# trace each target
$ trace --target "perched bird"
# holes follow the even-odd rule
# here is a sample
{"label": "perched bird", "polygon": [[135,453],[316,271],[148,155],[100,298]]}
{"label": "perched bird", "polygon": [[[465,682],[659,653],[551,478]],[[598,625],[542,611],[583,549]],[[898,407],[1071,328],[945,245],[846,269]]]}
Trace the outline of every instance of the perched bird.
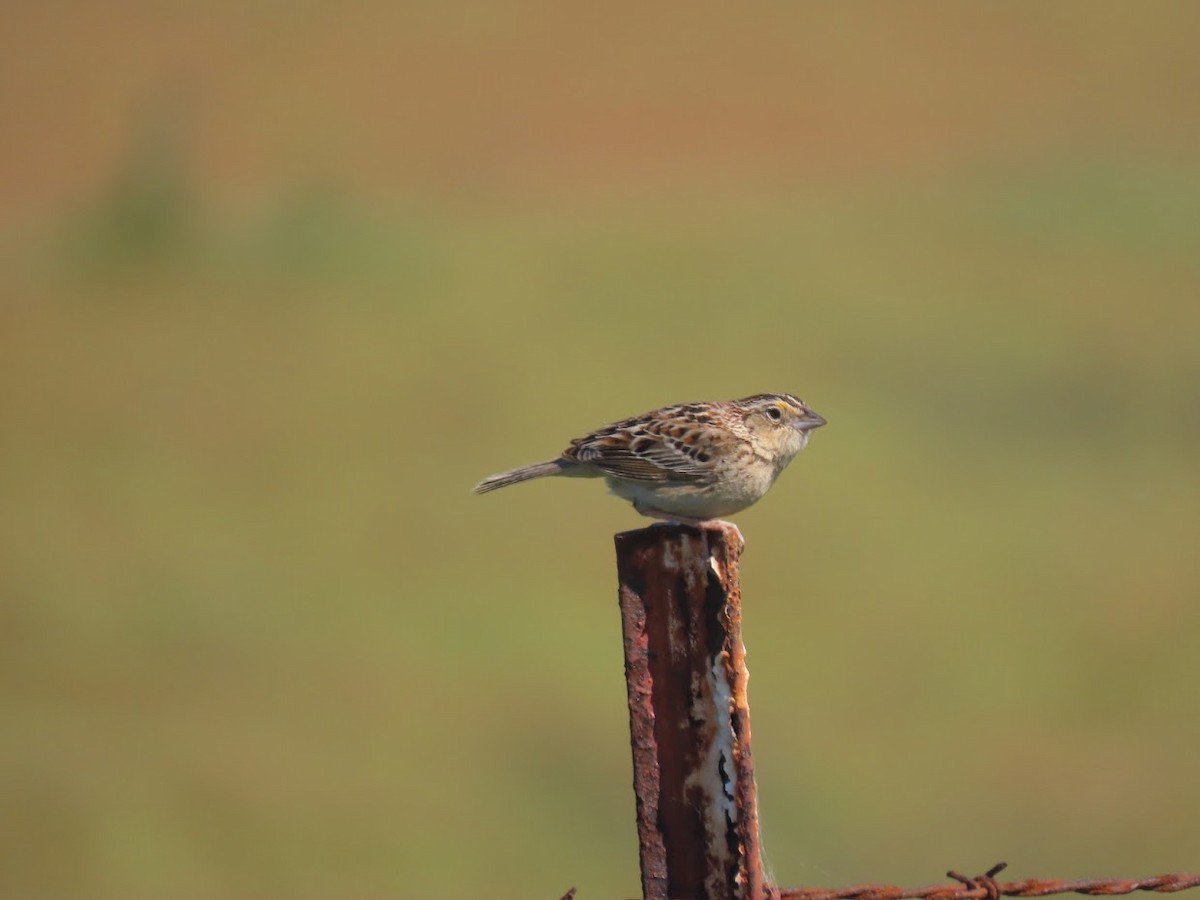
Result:
{"label": "perched bird", "polygon": [[807,443],[809,432],[827,421],[791,394],[760,394],[733,401],[690,403],[668,406],[614,423],[574,440],[557,458],[487,477],[473,489],[479,494],[535,478],[552,475],[604,477],[612,494],[630,501],[640,514],[696,526],[744,510],[763,497],[786,466]]}

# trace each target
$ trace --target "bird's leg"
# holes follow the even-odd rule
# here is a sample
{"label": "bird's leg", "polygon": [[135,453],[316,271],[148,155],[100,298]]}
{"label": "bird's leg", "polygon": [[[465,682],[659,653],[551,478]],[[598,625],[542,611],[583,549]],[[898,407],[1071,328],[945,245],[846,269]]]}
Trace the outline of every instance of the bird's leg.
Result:
{"label": "bird's leg", "polygon": [[691,526],[702,529],[708,526],[715,526],[732,529],[736,535],[741,549],[745,548],[745,539],[737,525],[730,521],[718,519],[703,519],[685,516],[674,513],[670,513],[651,507],[645,506],[635,503],[635,509],[641,514],[645,516]]}

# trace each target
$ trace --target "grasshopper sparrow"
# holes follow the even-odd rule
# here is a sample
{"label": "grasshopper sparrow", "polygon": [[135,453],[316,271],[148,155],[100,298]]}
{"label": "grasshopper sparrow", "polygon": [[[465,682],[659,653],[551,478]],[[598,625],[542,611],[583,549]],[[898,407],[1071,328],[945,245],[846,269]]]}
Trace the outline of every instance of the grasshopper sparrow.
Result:
{"label": "grasshopper sparrow", "polygon": [[538,477],[556,475],[606,478],[610,492],[631,502],[642,515],[696,525],[741,511],[762,498],[783,470],[807,443],[809,432],[827,422],[791,394],[760,394],[733,401],[691,403],[668,406],[614,423],[574,440],[558,458],[487,477],[473,489],[479,494]]}

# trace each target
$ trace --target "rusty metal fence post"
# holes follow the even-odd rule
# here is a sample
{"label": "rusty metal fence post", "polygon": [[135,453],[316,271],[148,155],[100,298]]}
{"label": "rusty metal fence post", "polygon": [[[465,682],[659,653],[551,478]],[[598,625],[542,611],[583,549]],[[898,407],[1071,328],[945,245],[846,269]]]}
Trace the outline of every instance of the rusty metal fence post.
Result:
{"label": "rusty metal fence post", "polygon": [[766,883],[761,862],[744,648],[741,637],[739,562],[743,542],[734,527],[658,525],[616,535],[616,543],[643,889],[645,900],[769,900],[779,892]]}

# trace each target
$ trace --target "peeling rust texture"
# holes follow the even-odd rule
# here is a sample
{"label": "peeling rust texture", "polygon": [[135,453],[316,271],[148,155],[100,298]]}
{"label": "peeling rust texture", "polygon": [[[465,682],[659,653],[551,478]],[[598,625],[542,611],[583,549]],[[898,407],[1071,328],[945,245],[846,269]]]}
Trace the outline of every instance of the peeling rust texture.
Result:
{"label": "peeling rust texture", "polygon": [[765,900],[779,893],[766,884],[761,865],[744,648],[741,638],[739,567],[741,540],[735,529],[720,525],[704,526],[659,525],[616,535],[616,542],[643,889],[645,900]]}

